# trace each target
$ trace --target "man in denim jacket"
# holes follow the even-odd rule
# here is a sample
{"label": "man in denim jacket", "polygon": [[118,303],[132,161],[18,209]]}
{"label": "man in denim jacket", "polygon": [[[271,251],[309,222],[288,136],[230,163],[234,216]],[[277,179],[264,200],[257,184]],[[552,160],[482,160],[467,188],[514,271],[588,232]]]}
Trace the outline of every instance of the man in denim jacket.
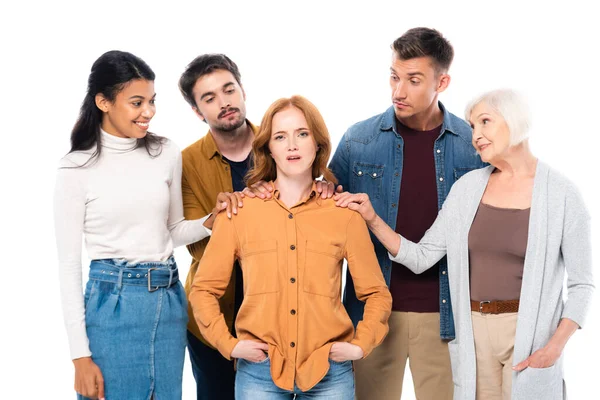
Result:
{"label": "man in denim jacket", "polygon": [[[471,129],[465,121],[448,112],[438,100],[438,95],[448,87],[451,78],[447,73],[453,58],[453,47],[438,31],[426,28],[413,28],[392,43],[393,55],[390,72],[393,106],[381,114],[356,124],[349,128],[340,142],[329,166],[344,189],[350,192],[368,194],[376,212],[391,227],[408,239],[418,242],[435,219],[453,183],[467,172],[485,166],[471,146]],[[359,400],[400,399],[406,360],[409,360],[417,399],[436,400],[452,399],[453,387],[447,341],[455,336],[445,257],[428,273],[416,275],[402,265],[391,262],[383,245],[372,234],[372,239],[382,271],[393,297],[393,312],[389,321],[390,331],[383,343],[367,358],[356,363],[356,395]],[[349,273],[343,301],[351,318],[356,325],[363,317],[364,303],[357,299]]]}

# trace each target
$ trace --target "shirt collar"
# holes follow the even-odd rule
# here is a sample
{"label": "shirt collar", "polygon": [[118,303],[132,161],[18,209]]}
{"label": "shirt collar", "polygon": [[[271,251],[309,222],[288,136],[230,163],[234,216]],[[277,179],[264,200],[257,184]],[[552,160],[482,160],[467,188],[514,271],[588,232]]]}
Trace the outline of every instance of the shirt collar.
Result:
{"label": "shirt collar", "polygon": [[[308,197],[302,200],[297,204],[293,207],[296,207],[309,202],[312,200],[316,201],[317,205],[321,205],[322,201],[322,200],[319,194],[316,189],[316,183],[317,182],[313,181],[312,187]],[[280,194],[279,190],[275,189],[273,193],[273,197],[270,199],[265,199],[267,200],[276,199],[274,200],[279,200]],[[273,187],[275,187],[274,182],[270,180],[269,184]]]}
{"label": "shirt collar", "polygon": [[126,138],[118,137],[114,135],[108,133],[102,129],[100,129],[101,135],[101,146],[106,149],[110,152],[117,153],[126,153],[135,150],[138,146],[138,139],[134,138]]}

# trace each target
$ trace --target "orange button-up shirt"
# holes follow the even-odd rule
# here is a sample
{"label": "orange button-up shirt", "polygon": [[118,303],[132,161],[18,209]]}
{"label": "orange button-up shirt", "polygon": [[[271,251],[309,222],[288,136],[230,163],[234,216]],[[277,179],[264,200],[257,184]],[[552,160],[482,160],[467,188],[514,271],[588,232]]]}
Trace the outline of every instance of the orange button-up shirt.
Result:
{"label": "orange button-up shirt", "polygon": [[[191,306],[202,335],[228,359],[239,340],[261,341],[268,344],[272,380],[281,389],[293,390],[295,384],[304,392],[317,384],[328,373],[330,348],[335,341],[348,342],[360,346],[366,356],[382,342],[388,331],[387,322],[391,312],[392,299],[379,267],[366,224],[359,214],[348,209],[336,207],[332,199],[322,200],[313,188],[310,196],[290,209],[279,200],[277,190],[273,199],[246,198],[237,216],[230,219],[222,212],[216,219],[212,236],[194,279],[190,295]],[[229,331],[218,300],[226,292],[236,257],[240,261],[244,284],[244,299],[236,319],[237,340]],[[355,329],[341,302],[342,268],[344,257],[347,261],[359,300],[366,302],[363,319]]]}

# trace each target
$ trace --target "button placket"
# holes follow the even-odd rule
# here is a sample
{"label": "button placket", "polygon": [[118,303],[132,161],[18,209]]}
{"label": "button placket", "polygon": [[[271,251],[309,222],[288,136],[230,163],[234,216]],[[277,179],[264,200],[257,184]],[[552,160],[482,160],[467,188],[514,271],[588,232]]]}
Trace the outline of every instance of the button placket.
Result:
{"label": "button placket", "polygon": [[287,304],[289,312],[287,319],[288,329],[287,328],[288,336],[287,340],[290,344],[288,357],[291,359],[296,359],[296,343],[298,339],[298,300],[299,292],[298,285],[296,285],[299,272],[299,268],[298,264],[300,254],[297,247],[298,243],[296,220],[294,213],[286,209],[287,218],[285,219],[286,229],[286,237],[283,239],[288,241],[288,249],[286,250],[287,258],[287,272],[286,276],[290,283],[285,286],[287,290]]}

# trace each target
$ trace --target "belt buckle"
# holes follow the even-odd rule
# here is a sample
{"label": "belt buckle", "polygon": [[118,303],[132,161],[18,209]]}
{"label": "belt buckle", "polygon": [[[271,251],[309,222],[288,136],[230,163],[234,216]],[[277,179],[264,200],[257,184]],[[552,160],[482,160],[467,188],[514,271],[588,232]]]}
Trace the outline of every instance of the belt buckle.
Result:
{"label": "belt buckle", "polygon": [[153,268],[149,268],[147,272],[148,278],[147,287],[148,285],[148,290],[149,292],[153,292],[159,289],[160,287],[161,286],[152,287],[151,282],[151,272],[152,270],[156,270],[159,268],[151,267]]}
{"label": "belt buckle", "polygon": [[490,301],[482,301],[478,302],[480,303],[479,307],[479,311],[481,315],[487,315],[492,313],[490,312],[483,312],[483,305],[485,304],[489,304],[492,302]]}

